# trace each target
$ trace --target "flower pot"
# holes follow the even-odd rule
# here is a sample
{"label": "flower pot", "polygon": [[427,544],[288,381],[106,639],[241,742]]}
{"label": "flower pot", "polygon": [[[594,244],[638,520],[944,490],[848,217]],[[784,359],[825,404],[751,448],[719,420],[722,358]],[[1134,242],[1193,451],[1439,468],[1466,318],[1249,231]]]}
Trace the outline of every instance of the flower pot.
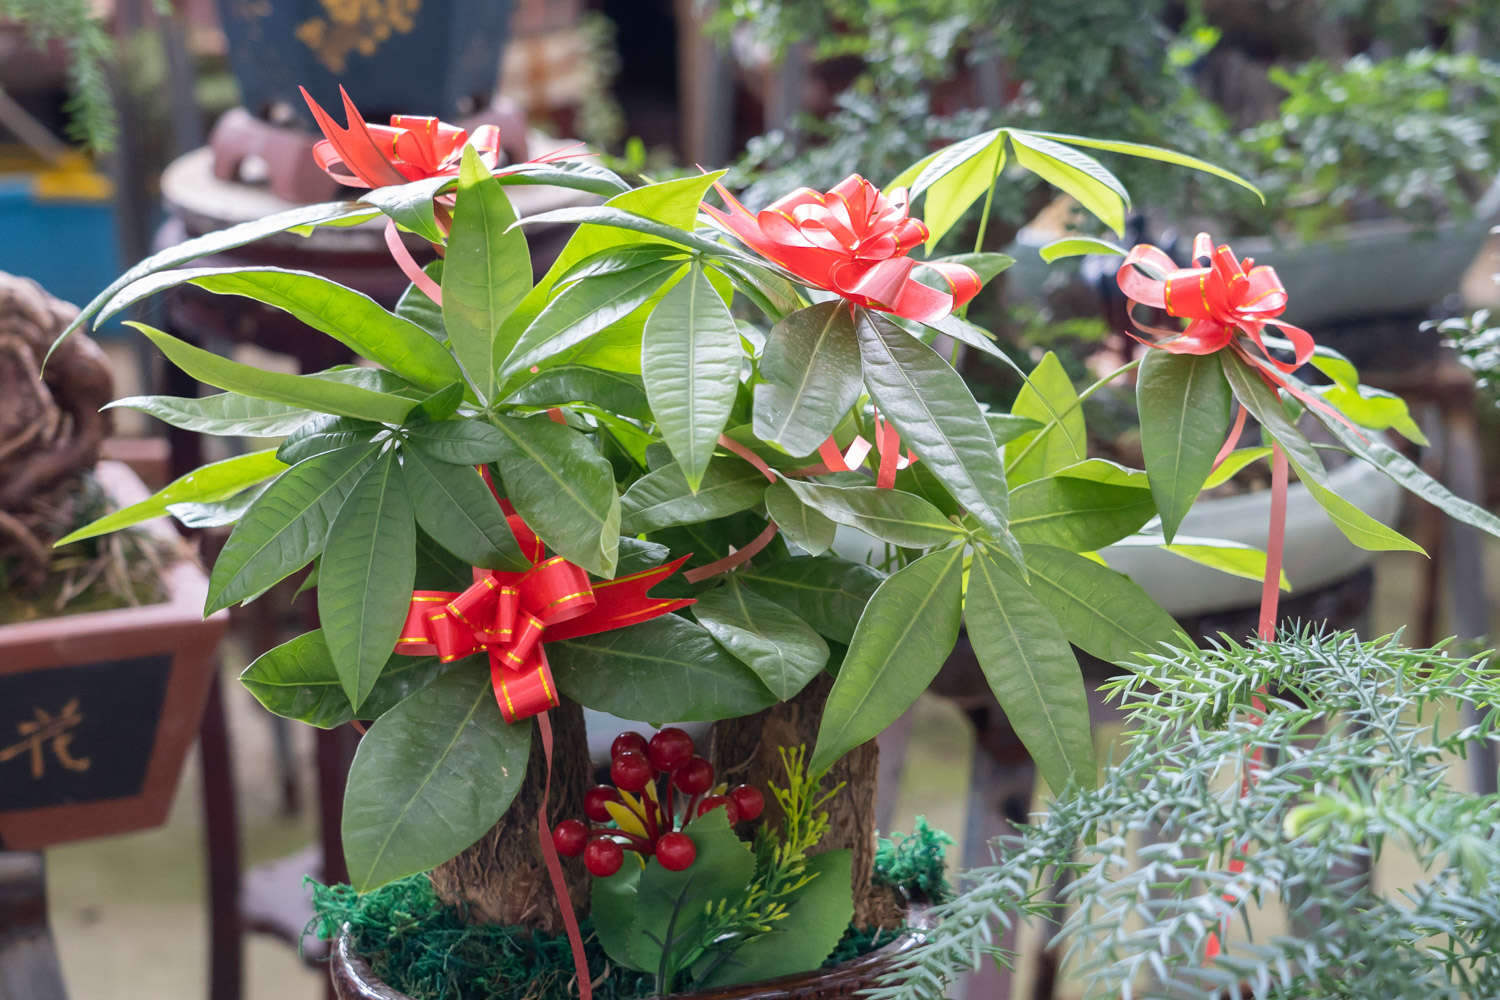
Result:
{"label": "flower pot", "polygon": [[[892,959],[921,941],[920,930],[916,929],[865,955],[830,968],[780,977],[770,980],[690,994],[672,994],[679,1000],[832,1000],[856,997],[876,984],[878,976],[888,969]],[[347,928],[339,937],[330,960],[330,971],[335,995],[341,1000],[408,1000],[407,996],[393,989],[375,977],[366,961],[355,952]],[[922,919],[917,911],[912,912],[912,924],[920,929]],[[568,1000],[564,996],[536,1000]]]}
{"label": "flower pot", "polygon": [[302,84],[324,107],[339,107],[338,87],[341,83],[371,121],[395,113],[421,113],[453,121],[487,107],[498,80],[501,54],[510,32],[512,0],[448,0],[442,3],[351,4],[325,0],[268,0],[255,4],[218,0],[220,18],[228,43],[230,65],[240,87],[242,104],[256,115],[283,124],[295,119],[311,130],[315,125],[297,89]]}
{"label": "flower pot", "polygon": [[[226,612],[202,619],[207,579],[197,566],[184,558],[171,566],[162,580],[167,600],[150,606],[93,612],[0,626],[0,849],[33,850],[61,842],[154,827],[165,821],[178,782],[185,755],[197,732],[212,677],[215,648],[229,621]],[[112,497],[123,504],[144,499],[148,490],[121,464],[102,461],[95,474]]]}
{"label": "flower pot", "polygon": [[[1228,575],[1186,560],[1156,547],[1110,546],[1100,553],[1111,567],[1127,575],[1178,620],[1212,612],[1256,606],[1260,596],[1261,582]],[[1359,549],[1342,536],[1301,482],[1288,488],[1284,569],[1295,593],[1306,593],[1352,574],[1373,561],[1376,553]],[[1264,549],[1271,497],[1267,490],[1217,499],[1203,499],[1194,505],[1182,522],[1178,534],[1229,539]],[[1400,511],[1401,489],[1378,469],[1365,462],[1348,462],[1329,472],[1331,490],[1384,523],[1392,524]]]}

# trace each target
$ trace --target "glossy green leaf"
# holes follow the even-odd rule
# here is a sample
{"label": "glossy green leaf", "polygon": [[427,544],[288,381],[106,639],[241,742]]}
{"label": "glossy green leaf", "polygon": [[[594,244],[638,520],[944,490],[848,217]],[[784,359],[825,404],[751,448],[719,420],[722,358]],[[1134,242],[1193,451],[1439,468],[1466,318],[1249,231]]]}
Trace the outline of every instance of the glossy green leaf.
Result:
{"label": "glossy green leaf", "polygon": [[1142,143],[1108,139],[1101,139],[1055,132],[1037,131],[1029,134],[1073,146],[1080,146],[1142,158],[1184,167],[1213,175],[1229,181],[1255,193],[1264,205],[1265,199],[1257,187],[1245,178],[1213,163],[1173,150]]}
{"label": "glossy green leaf", "polygon": [[1004,446],[1024,434],[1038,430],[1044,426],[1044,422],[1022,415],[986,411],[984,416],[999,446]]}
{"label": "glossy green leaf", "polygon": [[964,603],[964,621],[975,655],[999,704],[1051,789],[1060,793],[1071,781],[1092,788],[1097,778],[1087,695],[1079,666],[1056,619],[1004,562],[981,546],[974,551]]}
{"label": "glossy green leaf", "polygon": [[403,471],[408,495],[413,498],[416,521],[428,535],[457,557],[474,566],[514,572],[524,571],[530,566],[512,532],[503,511],[480,476],[470,464],[457,465],[435,459],[420,448],[404,449]]}
{"label": "glossy green leaf", "polygon": [[186,502],[212,502],[227,499],[254,485],[280,473],[287,466],[275,457],[275,449],[266,449],[207,464],[177,479],[147,499],[108,514],[68,534],[54,544],[60,546],[105,534],[165,515],[171,505]]}
{"label": "glossy green leaf", "polygon": [[1111,485],[1143,490],[1149,490],[1149,481],[1146,473],[1142,470],[1134,469],[1106,459],[1098,458],[1091,458],[1057,470],[1056,477],[1079,479]]}
{"label": "glossy green leaf", "polygon": [[730,654],[752,669],[761,682],[782,702],[793,698],[828,662],[829,647],[811,626],[781,605],[757,594],[743,585],[731,574],[724,585],[699,595],[691,609],[694,617]]}
{"label": "glossy green leaf", "polygon": [[1276,392],[1242,361],[1228,351],[1222,351],[1217,355],[1235,397],[1261,425],[1263,431],[1271,436],[1287,452],[1289,460],[1297,466],[1304,479],[1311,478],[1326,484],[1326,472],[1317,451],[1287,415]]}
{"label": "glossy green leaf", "polygon": [[739,333],[732,315],[701,269],[695,265],[665,296],[647,319],[643,332],[641,368],[645,390],[661,434],[693,490],[699,487],[735,401],[742,358]]}
{"label": "glossy green leaf", "polygon": [[691,226],[683,227],[610,204],[595,206],[571,206],[527,216],[519,221],[518,226],[539,225],[576,225],[587,224],[621,229],[634,235],[630,241],[634,242],[643,237],[693,251],[711,258],[731,252],[727,246],[695,234]]}
{"label": "glossy green leaf", "polygon": [[322,550],[330,528],[346,497],[371,465],[377,450],[372,444],[331,451],[302,460],[282,473],[251,505],[226,542],[212,568],[204,615],[255,596],[303,567]]}
{"label": "glossy green leaf", "polygon": [[543,417],[527,419],[500,417],[493,422],[506,439],[499,467],[505,494],[520,515],[550,549],[600,578],[614,576],[622,511],[610,464],[581,433]]}
{"label": "glossy green leaf", "polygon": [[1005,253],[991,252],[968,252],[949,255],[934,259],[932,263],[950,263],[968,267],[976,272],[982,283],[987,283],[1015,264],[1015,258]]}
{"label": "glossy green leaf", "polygon": [[1008,133],[1019,164],[1070,196],[1119,236],[1123,238],[1125,210],[1130,201],[1123,186],[1113,174],[1092,158],[1070,147],[1022,130],[1010,129]]}
{"label": "glossy green leaf", "polygon": [[782,536],[811,555],[818,555],[828,550],[833,544],[837,527],[836,523],[813,507],[804,503],[785,481],[779,481],[765,490],[764,499],[768,515],[778,526]]}
{"label": "glossy green leaf", "polygon": [[1006,448],[1006,473],[1013,486],[1050,475],[1087,458],[1087,437],[1084,416],[1071,380],[1055,354],[1049,350],[1029,375],[1012,406],[1011,415],[1029,418],[1043,425],[1037,432],[1016,437]]}
{"label": "glossy green leaf", "polygon": [[299,207],[242,223],[193,238],[153,254],[130,267],[81,309],[48,348],[48,359],[65,338],[88,322],[122,289],[147,275],[183,264],[195,259],[233,249],[272,235],[303,226],[315,225],[362,213],[362,208],[352,201],[337,201]]}
{"label": "glossy green leaf", "polygon": [[539,185],[561,187],[603,196],[613,195],[630,189],[629,185],[614,172],[596,162],[580,159],[571,159],[551,162],[524,162],[506,165],[496,173],[495,180],[504,186],[523,185]]}
{"label": "glossy green leaf", "polygon": [[545,370],[510,393],[504,402],[514,405],[549,406],[586,403],[617,415],[643,421],[652,420],[652,414],[641,378],[633,375],[572,365],[565,365]]}
{"label": "glossy green leaf", "polygon": [[320,567],[317,611],[345,693],[357,713],[395,647],[410,602],[415,572],[415,530],[412,503],[403,484],[394,452],[386,452],[355,484],[329,528]]}
{"label": "glossy green leaf", "polygon": [[259,399],[231,392],[225,392],[197,398],[154,395],[125,397],[106,404],[104,409],[123,407],[146,413],[172,426],[196,432],[222,436],[277,437],[292,433],[316,416],[315,412],[302,407]]}
{"label": "glossy green leaf", "polygon": [[[1233,576],[1259,581],[1264,579],[1266,568],[1266,553],[1248,544],[1228,539],[1178,535],[1173,543],[1167,544],[1160,534],[1143,532],[1115,542],[1113,547],[1156,547],[1184,559]],[[1291,591],[1290,581],[1283,569],[1280,580],[1280,588],[1285,591]]]}
{"label": "glossy green leaf", "polygon": [[1215,488],[1230,480],[1234,475],[1255,462],[1270,457],[1272,450],[1270,446],[1257,446],[1237,449],[1229,453],[1219,465],[1210,474],[1203,484],[1203,489],[1207,490]]}
{"label": "glossy green leaf", "polygon": [[245,297],[282,311],[375,362],[421,386],[434,389],[461,379],[461,372],[448,351],[421,327],[386,310],[367,295],[316,274],[267,266],[232,268],[194,268],[160,273],[144,278],[119,292],[101,311],[101,320],[133,303],[186,282],[215,294]]}
{"label": "glossy green leaf", "polygon": [[479,465],[499,461],[506,453],[504,436],[493,427],[478,420],[460,419],[415,424],[406,429],[406,440],[409,445],[440,461],[456,465]]}
{"label": "glossy green leaf", "polygon": [[791,610],[814,627],[822,635],[837,642],[847,644],[851,641],[868,601],[886,577],[873,567],[830,555],[755,560],[751,565],[738,571],[736,575],[753,590]]}
{"label": "glossy green leaf", "polygon": [[547,305],[519,337],[502,367],[502,375],[508,377],[544,362],[581,343],[634,311],[654,296],[682,266],[675,261],[666,261],[575,283],[567,287]]}
{"label": "glossy green leaf", "polygon": [[170,503],[167,508],[168,513],[186,528],[199,529],[232,525],[240,519],[268,484],[264,482],[252,486],[223,501]]}
{"label": "glossy green leaf", "polygon": [[707,721],[747,715],[772,705],[777,699],[750,668],[717,645],[707,629],[680,616],[671,613],[633,626],[546,645],[549,659],[561,694],[590,708],[627,718],[659,722],[682,721]]}
{"label": "glossy green leaf", "polygon": [[1156,510],[1149,490],[1068,477],[1056,476],[1029,482],[1011,492],[1011,529],[1021,542],[1054,545],[1075,552],[1093,551],[1134,533],[1156,514]]}
{"label": "glossy green leaf", "polygon": [[758,366],[763,382],[754,386],[753,427],[757,437],[775,444],[793,456],[810,455],[825,441],[859,398],[863,389],[861,359],[852,313],[845,301],[837,299],[791,313],[772,328]]}
{"label": "glossy green leaf", "polygon": [[525,776],[530,752],[531,725],[528,720],[507,725],[497,710],[488,670],[452,670],[413,694],[377,720],[360,742],[350,768],[343,806],[343,846],[352,886],[362,892],[446,862],[482,837],[509,807]]}
{"label": "glossy green leaf", "polygon": [[995,339],[991,333],[953,313],[921,324],[897,318],[896,322],[925,341],[930,339],[924,329],[938,332],[992,357],[1023,375],[1009,356],[996,344]]}
{"label": "glossy green leaf", "polygon": [[1161,350],[1147,351],[1138,374],[1136,394],[1141,423],[1141,445],[1152,494],[1162,519],[1163,533],[1169,542],[1206,481],[1230,424],[1233,396],[1218,359],[1210,355],[1180,355]]}
{"label": "glossy green leaf", "polygon": [[853,749],[875,737],[901,715],[928,686],[951,651],[958,635],[961,607],[962,547],[957,546],[928,554],[892,574],[876,590],[861,617],[826,703],[810,765],[811,774],[820,774]]}
{"label": "glossy green leaf", "polygon": [[[448,335],[443,321],[442,308],[414,284],[409,284],[398,300],[393,311],[398,316],[420,327],[437,341],[447,341]],[[444,260],[436,257],[421,269],[441,288]]]}
{"label": "glossy green leaf", "polygon": [[762,500],[766,486],[765,477],[750,465],[737,459],[720,457],[709,466],[696,493],[691,489],[678,463],[672,462],[648,473],[632,484],[621,499],[621,531],[629,536],[666,527],[708,521],[754,507]]}
{"label": "glossy green leaf", "polygon": [[1401,397],[1383,390],[1366,386],[1350,388],[1340,385],[1333,385],[1313,390],[1332,406],[1361,427],[1374,431],[1395,430],[1417,445],[1427,446],[1429,441],[1411,415],[1407,404]]}
{"label": "glossy green leaf", "polygon": [[1301,467],[1293,459],[1292,466],[1297,471],[1299,478],[1334,524],[1352,544],[1369,551],[1413,551],[1426,554],[1423,548],[1394,529],[1375,519],[1315,478],[1305,475]]}
{"label": "glossy green leaf", "polygon": [[321,454],[370,442],[387,429],[383,425],[351,418],[319,414],[288,436],[277,449],[277,458],[290,465]]}
{"label": "glossy green leaf", "polygon": [[133,322],[125,324],[139,330],[174,364],[189,376],[213,386],[261,399],[288,404],[320,412],[389,423],[400,423],[416,405],[415,400],[311,375],[297,375],[268,371],[235,362],[203,350],[147,325]]}
{"label": "glossy green leaf", "polygon": [[934,184],[956,170],[967,165],[975,159],[983,159],[987,150],[992,162],[994,154],[993,144],[997,141],[1002,141],[1002,129],[993,129],[986,132],[960,140],[941,149],[901,173],[887,186],[887,190],[905,186],[910,188],[910,198],[914,200]]}
{"label": "glossy green leaf", "polygon": [[901,547],[924,548],[945,544],[963,536],[963,529],[943,515],[936,507],[920,497],[894,489],[884,489],[874,486],[836,486],[783,478],[782,483],[800,500],[834,522],[856,528],[876,538]]}
{"label": "glossy green leaf", "polygon": [[[925,188],[926,198],[922,218],[930,231],[925,247],[929,252],[963,216],[973,204],[986,194],[997,181],[1005,162],[1004,139],[996,129],[993,139],[945,172],[937,176],[944,166],[944,160],[941,156],[926,168],[913,187],[913,196],[919,184]],[[961,143],[951,148],[956,151],[962,147]]]}
{"label": "glossy green leaf", "polygon": [[472,146],[464,147],[451,233],[448,239],[442,279],[442,305],[444,324],[451,343],[482,403],[493,397],[498,364],[507,346],[496,343],[503,322],[531,289],[531,260],[523,233],[510,229],[517,217],[500,183],[492,177]]}
{"label": "glossy green leaf", "polygon": [[808,858],[805,870],[813,879],[799,891],[786,916],[775,923],[769,933],[755,937],[735,948],[715,974],[707,978],[703,986],[713,988],[762,981],[818,968],[829,956],[847,929],[853,916],[852,883],[852,853],[849,849],[828,850]]}
{"label": "glossy green leaf", "polygon": [[375,207],[400,226],[419,235],[430,243],[441,244],[445,236],[437,224],[433,202],[435,197],[446,192],[457,184],[457,178],[450,175],[423,178],[403,184],[386,186],[370,190],[361,195],[360,202]]}
{"label": "glossy green leaf", "polygon": [[1103,254],[1123,255],[1127,252],[1122,248],[1102,239],[1084,236],[1068,236],[1051,241],[1038,249],[1039,256],[1045,261],[1049,263],[1062,259],[1080,256]]}
{"label": "glossy green leaf", "polygon": [[960,376],[937,353],[878,314],[861,309],[857,322],[865,383],[881,413],[898,429],[904,446],[915,452],[951,493],[977,519],[996,541],[1021,557],[1007,526],[1006,480],[997,445],[981,410]]}
{"label": "glossy green leaf", "polygon": [[1171,616],[1126,576],[1085,557],[1050,545],[1022,545],[1029,571],[1030,594],[1050,613],[1069,641],[1091,655],[1119,665],[1133,660],[1138,654],[1158,652],[1162,643],[1182,645],[1189,641]]}

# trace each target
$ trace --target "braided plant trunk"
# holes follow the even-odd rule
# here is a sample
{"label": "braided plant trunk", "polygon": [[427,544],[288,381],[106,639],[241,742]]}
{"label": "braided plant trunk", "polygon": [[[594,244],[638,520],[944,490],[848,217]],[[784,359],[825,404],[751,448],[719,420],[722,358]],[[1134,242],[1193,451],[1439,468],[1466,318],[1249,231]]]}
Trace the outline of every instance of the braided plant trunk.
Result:
{"label": "braided plant trunk", "polygon": [[[828,804],[830,827],[818,850],[846,848],[851,850],[855,926],[894,929],[902,925],[905,907],[892,889],[871,885],[876,841],[876,794],[878,750],[873,739],[842,758],[825,777],[825,788],[843,781],[844,787]],[[803,744],[810,750],[816,740],[822,709],[834,681],[822,672],[794,698],[753,715],[714,723],[709,740],[709,755],[719,779],[731,785],[743,782],[765,789],[771,784],[785,785],[786,776],[778,750]],[[781,809],[768,792],[762,821],[775,828],[782,820]]]}
{"label": "braided plant trunk", "polygon": [[[480,841],[433,871],[430,877],[441,900],[462,908],[470,922],[522,926],[558,935],[563,931],[562,913],[538,845],[537,814],[542,798],[547,771],[540,738],[534,732],[526,779],[503,817]],[[590,783],[591,769],[582,707],[565,699],[550,714],[555,740],[548,823],[583,814],[583,797]],[[564,862],[563,868],[569,893],[580,914],[588,911],[589,877],[580,864]]]}

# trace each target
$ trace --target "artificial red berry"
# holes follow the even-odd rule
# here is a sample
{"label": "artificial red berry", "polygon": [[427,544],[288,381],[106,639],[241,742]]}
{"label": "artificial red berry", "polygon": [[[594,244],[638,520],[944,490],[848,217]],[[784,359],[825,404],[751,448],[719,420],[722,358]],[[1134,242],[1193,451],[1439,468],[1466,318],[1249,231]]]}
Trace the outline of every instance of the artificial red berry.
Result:
{"label": "artificial red berry", "polygon": [[606,806],[607,803],[620,801],[617,789],[604,785],[598,785],[588,790],[585,795],[584,804],[584,810],[588,818],[595,822],[609,822],[612,817]]}
{"label": "artificial red berry", "polygon": [[655,853],[657,859],[664,868],[671,871],[680,871],[689,867],[696,859],[696,846],[689,836],[680,832],[671,832],[662,836],[657,842]]}
{"label": "artificial red berry", "polygon": [[553,841],[559,853],[568,857],[575,857],[584,852],[588,839],[588,828],[580,821],[573,818],[560,822],[553,830]]}
{"label": "artificial red berry", "polygon": [[631,731],[619,733],[612,743],[610,752],[612,760],[625,752],[636,752],[644,755],[647,750],[647,742],[641,734]]}
{"label": "artificial red berry", "polygon": [[689,734],[678,728],[670,727],[661,730],[652,737],[648,746],[648,758],[655,769],[660,772],[673,772],[692,757],[694,750],[694,743]]}
{"label": "artificial red berry", "polygon": [[677,789],[689,795],[702,794],[712,787],[714,776],[712,765],[704,758],[694,755],[678,768],[674,775],[673,780]]}
{"label": "artificial red berry", "polygon": [[611,839],[601,838],[590,841],[583,852],[585,865],[589,872],[598,877],[607,877],[619,871],[623,861],[623,850],[619,843]]}
{"label": "artificial red berry", "polygon": [[757,789],[749,785],[741,784],[730,790],[728,794],[730,799],[736,807],[739,819],[747,821],[756,819],[760,816],[764,808],[764,799],[762,793]]}
{"label": "artificial red berry", "polygon": [[635,793],[641,792],[653,777],[653,771],[650,763],[644,754],[634,751],[625,751],[615,755],[611,765],[611,779],[620,790]]}
{"label": "artificial red berry", "polygon": [[730,825],[737,823],[741,817],[733,800],[729,796],[717,795],[705,798],[699,804],[697,814],[701,816],[714,809],[722,807],[726,810],[727,819]]}

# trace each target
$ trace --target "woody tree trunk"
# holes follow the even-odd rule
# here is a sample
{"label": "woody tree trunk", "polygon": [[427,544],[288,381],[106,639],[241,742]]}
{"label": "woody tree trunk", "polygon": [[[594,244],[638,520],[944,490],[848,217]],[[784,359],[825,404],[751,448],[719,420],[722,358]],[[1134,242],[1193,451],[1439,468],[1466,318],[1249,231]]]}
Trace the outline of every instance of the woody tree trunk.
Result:
{"label": "woody tree trunk", "polygon": [[[478,842],[430,874],[440,899],[465,909],[470,922],[522,926],[555,934],[563,932],[560,906],[552,888],[538,840],[537,817],[547,775],[540,735],[534,733],[526,779],[502,819]],[[583,815],[583,797],[590,783],[591,769],[583,712],[578,704],[565,700],[550,713],[555,740],[549,811],[549,823]],[[569,892],[580,913],[587,912],[589,883],[582,866],[564,860],[563,867]]]}
{"label": "woody tree trunk", "polygon": [[[827,804],[830,826],[818,850],[849,848],[853,854],[852,879],[855,926],[893,928],[901,925],[905,910],[893,889],[871,885],[876,839],[876,794],[878,750],[873,739],[845,756],[827,773],[824,788],[843,782],[845,787]],[[795,697],[754,715],[714,723],[710,739],[710,756],[719,779],[731,784],[748,783],[764,790],[772,783],[784,786],[786,777],[779,750],[784,747],[805,746],[811,751],[833,678],[822,672]],[[774,798],[767,792],[763,821],[773,829],[781,824],[782,814]]]}

